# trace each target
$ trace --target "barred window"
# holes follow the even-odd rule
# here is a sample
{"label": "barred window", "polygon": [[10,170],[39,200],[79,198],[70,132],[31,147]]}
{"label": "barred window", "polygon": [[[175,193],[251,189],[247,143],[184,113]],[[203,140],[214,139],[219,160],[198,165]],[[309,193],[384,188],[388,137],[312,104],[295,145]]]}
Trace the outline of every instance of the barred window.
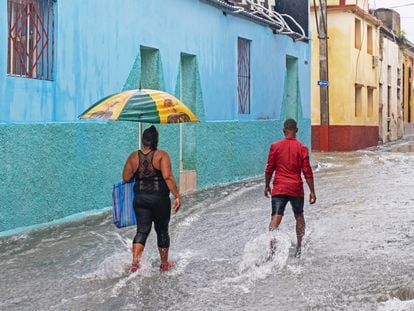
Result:
{"label": "barred window", "polygon": [[237,87],[238,95],[238,108],[239,114],[250,114],[251,103],[250,102],[250,42],[252,41],[241,38],[238,38],[238,83]]}
{"label": "barred window", "polygon": [[44,80],[53,80],[54,70],[54,6],[55,0],[8,0],[8,55],[7,72],[9,75]]}

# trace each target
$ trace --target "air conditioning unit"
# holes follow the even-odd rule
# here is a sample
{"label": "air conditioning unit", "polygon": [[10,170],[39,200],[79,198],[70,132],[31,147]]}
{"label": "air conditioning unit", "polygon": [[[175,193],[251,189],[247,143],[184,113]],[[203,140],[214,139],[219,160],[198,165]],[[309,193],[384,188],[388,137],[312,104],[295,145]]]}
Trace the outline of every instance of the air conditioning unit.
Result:
{"label": "air conditioning unit", "polygon": [[372,56],[372,68],[376,68],[378,66],[379,62],[379,57],[377,56]]}

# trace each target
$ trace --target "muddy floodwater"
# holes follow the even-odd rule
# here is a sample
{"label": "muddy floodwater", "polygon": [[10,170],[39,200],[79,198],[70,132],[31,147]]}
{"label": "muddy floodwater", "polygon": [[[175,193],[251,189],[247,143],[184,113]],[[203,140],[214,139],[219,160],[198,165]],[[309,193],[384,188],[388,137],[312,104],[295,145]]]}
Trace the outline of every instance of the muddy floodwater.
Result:
{"label": "muddy floodwater", "polygon": [[[176,261],[176,267],[168,272],[160,274],[154,231],[150,236],[140,270],[134,274],[128,273],[131,241],[135,228],[117,229],[111,224],[111,215],[107,213],[88,217],[80,221],[52,226],[46,229],[0,238],[0,310],[261,310],[414,310],[414,142],[406,141],[369,150],[346,153],[313,153],[313,161],[318,203],[305,206],[306,232],[301,259],[293,257],[295,247],[294,218],[289,205],[279,232],[271,234],[267,232],[270,215],[270,200],[263,196],[264,185],[261,178],[203,191],[186,197],[181,211],[171,218],[171,259]],[[279,241],[275,256],[269,254],[269,240],[275,237]]]}

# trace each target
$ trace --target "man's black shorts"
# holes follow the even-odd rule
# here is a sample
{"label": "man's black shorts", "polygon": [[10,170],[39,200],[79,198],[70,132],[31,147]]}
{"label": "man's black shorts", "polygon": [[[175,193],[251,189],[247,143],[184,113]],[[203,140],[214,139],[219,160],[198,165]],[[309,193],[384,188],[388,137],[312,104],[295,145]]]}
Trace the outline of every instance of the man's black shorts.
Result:
{"label": "man's black shorts", "polygon": [[304,197],[293,196],[283,195],[274,195],[276,196],[272,196],[272,216],[276,215],[274,214],[280,215],[284,215],[285,208],[288,202],[290,202],[293,210],[294,214],[301,214],[303,213],[304,201]]}

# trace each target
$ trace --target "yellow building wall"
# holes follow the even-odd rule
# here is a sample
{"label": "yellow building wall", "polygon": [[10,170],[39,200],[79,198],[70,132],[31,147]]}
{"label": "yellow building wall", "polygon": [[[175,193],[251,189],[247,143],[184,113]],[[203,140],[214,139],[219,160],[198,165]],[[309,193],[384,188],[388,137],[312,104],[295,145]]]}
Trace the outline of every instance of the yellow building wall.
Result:
{"label": "yellow building wall", "polygon": [[[327,0],[327,5],[330,6],[335,5],[339,5],[340,1],[338,0]],[[317,4],[318,6],[318,1],[316,2]]]}
{"label": "yellow building wall", "polygon": [[[378,56],[378,32],[377,27],[359,17],[349,10],[328,10],[328,39],[329,93],[330,125],[353,125],[378,126],[378,67],[373,68],[373,56]],[[316,24],[314,18],[311,24],[312,34],[312,104],[312,125],[316,125],[320,124],[320,106],[319,87],[316,82],[319,80],[319,45],[317,34]],[[355,83],[362,85],[362,110],[361,117],[355,117]],[[361,19],[361,38],[362,44],[360,50],[355,48],[355,18]],[[367,24],[371,24],[373,31],[373,55],[367,53]],[[374,87],[373,96],[373,115],[368,118],[367,90],[367,86]]]}
{"label": "yellow building wall", "polygon": [[[368,0],[346,0],[345,3],[345,5],[357,5],[361,8],[362,8],[366,11],[368,11],[368,7],[369,5]],[[327,5],[330,6],[340,5],[340,0],[327,0]]]}
{"label": "yellow building wall", "polygon": [[364,10],[368,12],[369,2],[368,0],[346,0],[346,5],[350,5],[354,4],[355,6],[355,4],[359,6],[359,7],[364,9]]}

